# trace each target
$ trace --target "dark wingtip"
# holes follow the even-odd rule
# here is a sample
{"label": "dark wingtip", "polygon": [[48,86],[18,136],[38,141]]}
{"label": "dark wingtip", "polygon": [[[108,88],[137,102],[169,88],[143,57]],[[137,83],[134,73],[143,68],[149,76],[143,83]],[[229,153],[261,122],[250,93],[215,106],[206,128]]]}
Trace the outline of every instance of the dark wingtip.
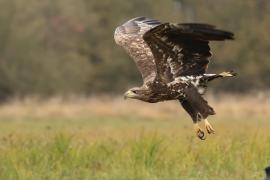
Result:
{"label": "dark wingtip", "polygon": [[224,39],[230,40],[234,40],[235,39],[234,34],[234,33],[227,31],[219,30],[222,34]]}
{"label": "dark wingtip", "polygon": [[146,17],[144,16],[140,16],[133,18],[128,21],[142,21],[146,19]]}
{"label": "dark wingtip", "polygon": [[230,32],[228,32],[228,40],[235,40],[234,34]]}

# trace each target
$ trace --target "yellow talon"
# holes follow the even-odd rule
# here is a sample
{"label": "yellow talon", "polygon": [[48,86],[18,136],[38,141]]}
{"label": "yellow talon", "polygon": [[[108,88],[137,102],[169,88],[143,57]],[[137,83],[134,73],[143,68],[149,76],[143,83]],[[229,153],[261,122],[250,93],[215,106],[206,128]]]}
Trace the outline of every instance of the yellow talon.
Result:
{"label": "yellow talon", "polygon": [[196,134],[199,139],[203,140],[207,139],[205,137],[205,134],[203,130],[199,127],[198,123],[195,123],[194,125],[194,129]]}
{"label": "yellow talon", "polygon": [[206,131],[207,129],[208,134],[214,134],[215,132],[215,131],[212,126],[208,121],[207,119],[204,120]]}

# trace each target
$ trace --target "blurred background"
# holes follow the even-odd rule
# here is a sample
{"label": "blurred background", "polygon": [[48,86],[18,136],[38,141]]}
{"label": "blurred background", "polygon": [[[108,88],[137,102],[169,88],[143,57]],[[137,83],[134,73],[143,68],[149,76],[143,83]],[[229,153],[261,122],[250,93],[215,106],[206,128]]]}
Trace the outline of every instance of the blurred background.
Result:
{"label": "blurred background", "polygon": [[[120,179],[124,180],[137,179],[198,179],[202,180],[217,179],[242,179],[246,180],[263,179],[265,175],[264,168],[270,165],[270,100],[269,96],[270,80],[270,0],[113,0],[0,0],[0,103],[0,175],[0,179]],[[221,29],[235,32],[235,41],[215,42],[211,44],[213,55],[208,72],[218,73],[227,70],[235,70],[239,75],[235,78],[216,81],[211,84],[206,98],[217,114],[208,118],[216,131],[215,135],[207,135],[206,141],[200,141],[195,135],[190,118],[177,101],[151,104],[133,100],[124,101],[121,96],[128,88],[142,84],[141,77],[133,61],[122,49],[114,43],[113,34],[116,27],[135,16],[145,16],[167,22],[196,22],[212,24]]]}
{"label": "blurred background", "polygon": [[121,48],[114,43],[113,34],[116,27],[131,18],[138,16],[145,16],[158,19],[164,22],[197,22],[213,24],[222,29],[229,30],[235,33],[236,41],[219,42],[211,44],[213,55],[209,72],[220,72],[224,70],[236,70],[240,75],[236,78],[213,83],[211,91],[218,92],[224,91],[237,93],[268,90],[270,86],[270,78],[268,74],[270,69],[269,51],[270,43],[269,31],[270,27],[270,2],[266,0],[248,0],[242,1],[226,0],[135,0],[131,1],[121,0],[89,0],[45,0],[41,1],[29,0],[0,0],[0,99],[5,99],[12,96],[23,97],[29,95],[49,96],[54,95],[77,94],[91,95],[96,94],[118,94],[123,92],[132,85],[141,83],[141,78],[134,63]]}

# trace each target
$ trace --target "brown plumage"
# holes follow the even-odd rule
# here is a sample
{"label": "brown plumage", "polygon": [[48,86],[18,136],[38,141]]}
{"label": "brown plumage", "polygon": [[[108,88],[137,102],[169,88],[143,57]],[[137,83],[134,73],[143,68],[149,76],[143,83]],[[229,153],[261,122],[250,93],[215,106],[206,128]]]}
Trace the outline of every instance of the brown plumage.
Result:
{"label": "brown plumage", "polygon": [[211,54],[209,45],[209,41],[221,41],[227,39],[233,39],[233,33],[216,29],[213,25],[203,24],[187,23],[183,24],[161,23],[160,21],[142,17],[138,17],[128,21],[122,25],[116,28],[114,38],[117,44],[123,47],[135,62],[143,78],[143,86],[133,88],[126,92],[125,97],[137,99],[152,103],[169,100],[179,100],[184,108],[189,114],[195,124],[197,136],[201,139],[205,139],[204,132],[198,127],[197,122],[204,119],[206,128],[209,133],[214,133],[213,128],[206,119],[210,115],[215,114],[214,110],[208,104],[206,100],[201,96],[205,91],[208,82],[219,77],[228,77],[236,75],[232,72],[225,72],[218,74],[206,74],[207,67],[210,60]]}

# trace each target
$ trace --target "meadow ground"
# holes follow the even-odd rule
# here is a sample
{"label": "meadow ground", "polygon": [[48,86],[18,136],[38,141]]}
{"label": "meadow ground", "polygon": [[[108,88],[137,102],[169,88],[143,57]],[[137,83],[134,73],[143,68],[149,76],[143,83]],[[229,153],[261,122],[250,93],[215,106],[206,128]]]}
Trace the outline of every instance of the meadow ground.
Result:
{"label": "meadow ground", "polygon": [[194,136],[192,122],[177,102],[167,102],[155,104],[148,104],[137,101],[125,101],[121,98],[102,97],[98,98],[54,98],[44,101],[33,98],[22,100],[14,100],[0,106],[0,179],[6,180],[11,179],[106,179],[118,179],[122,180],[129,179],[147,179],[151,180],[160,179],[198,179],[202,180],[217,179],[263,179],[264,175],[263,169],[270,164],[270,99],[262,97],[251,98],[247,97],[223,96],[216,98],[208,98],[211,105],[215,108],[217,115],[208,118],[216,130],[216,135],[207,136],[206,141],[201,141]]}

